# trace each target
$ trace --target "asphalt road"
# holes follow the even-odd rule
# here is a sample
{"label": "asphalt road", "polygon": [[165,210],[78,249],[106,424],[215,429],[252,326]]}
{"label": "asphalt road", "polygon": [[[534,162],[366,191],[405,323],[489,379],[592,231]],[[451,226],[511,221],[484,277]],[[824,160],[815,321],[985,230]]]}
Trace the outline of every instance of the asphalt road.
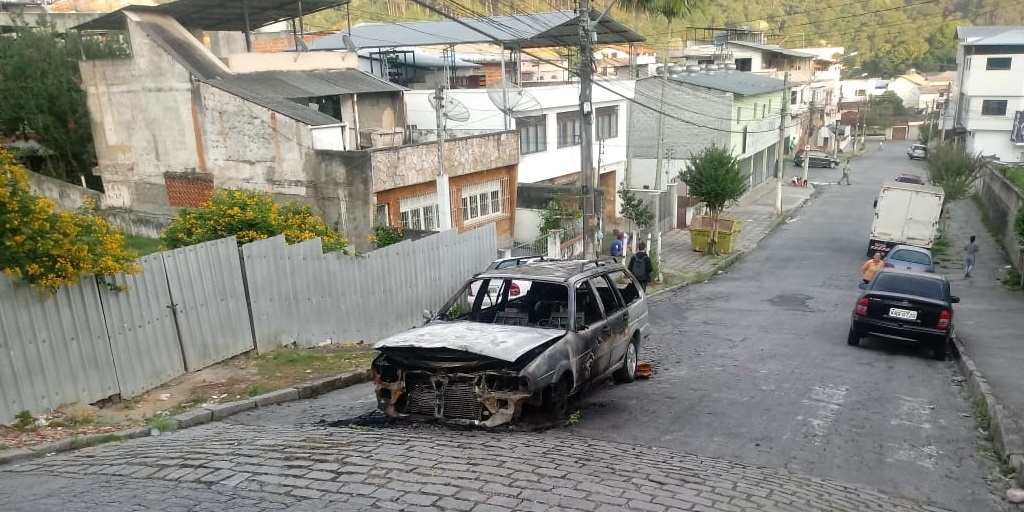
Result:
{"label": "asphalt road", "polygon": [[[654,332],[640,359],[652,360],[659,371],[652,380],[589,396],[577,433],[596,438],[649,445],[858,483],[913,499],[923,499],[965,512],[1000,509],[984,479],[992,465],[981,457],[969,399],[957,381],[954,365],[928,359],[928,353],[867,338],[858,349],[844,343],[867,248],[873,201],[882,182],[902,173],[926,175],[924,163],[907,159],[904,144],[890,141],[882,151],[872,144],[870,153],[852,163],[851,185],[836,185],[841,169],[811,169],[809,180],[821,183],[820,193],[791,220],[761,242],[756,250],[711,282],[686,288],[658,300],[652,309]],[[786,173],[800,172],[789,166]]]}
{"label": "asphalt road", "polygon": [[[729,271],[710,282],[658,297],[652,304],[654,331],[640,358],[654,362],[658,371],[653,379],[595,390],[581,401],[581,421],[573,427],[534,431],[512,428],[487,433],[424,425],[380,425],[375,419],[371,385],[356,386],[321,397],[243,413],[226,421],[159,436],[81,450],[0,469],[0,511],[373,510],[713,510],[736,511],[791,510],[952,510],[977,512],[1007,509],[985,477],[994,470],[970,416],[971,407],[951,365],[928,359],[924,353],[867,340],[859,349],[846,346],[845,336],[866,247],[872,199],[882,180],[922,166],[906,160],[903,147],[893,143],[855,162],[851,186],[823,186],[819,195]],[[811,170],[811,181],[835,181],[840,170]]]}

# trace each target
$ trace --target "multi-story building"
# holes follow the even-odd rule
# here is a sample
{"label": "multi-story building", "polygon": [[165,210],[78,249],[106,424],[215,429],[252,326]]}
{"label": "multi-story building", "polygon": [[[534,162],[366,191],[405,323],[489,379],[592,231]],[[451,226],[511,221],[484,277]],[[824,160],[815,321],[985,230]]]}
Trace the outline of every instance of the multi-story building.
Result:
{"label": "multi-story building", "polygon": [[968,152],[994,156],[1001,161],[1015,163],[1024,162],[1024,26],[962,26],[957,28],[957,37],[959,41],[957,58],[958,70],[952,97],[955,101],[943,117],[943,128],[952,130],[956,137],[964,141]]}

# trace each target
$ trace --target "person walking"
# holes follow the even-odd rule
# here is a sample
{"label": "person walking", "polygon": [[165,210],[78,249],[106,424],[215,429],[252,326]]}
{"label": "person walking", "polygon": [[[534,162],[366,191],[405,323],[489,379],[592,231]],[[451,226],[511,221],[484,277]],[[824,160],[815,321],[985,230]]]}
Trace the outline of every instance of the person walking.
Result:
{"label": "person walking", "polygon": [[879,141],[879,145],[878,146],[879,150],[882,150],[884,145],[883,142],[884,141]]}
{"label": "person walking", "polygon": [[653,272],[653,264],[650,258],[646,252],[647,246],[646,242],[638,242],[637,251],[630,260],[629,267],[630,272],[634,275],[639,282],[644,292],[646,292],[650,277]]}
{"label": "person walking", "polygon": [[610,254],[616,262],[618,262],[623,253],[623,236],[621,232],[617,233],[615,238],[612,242],[610,246]]}
{"label": "person walking", "polygon": [[841,184],[845,180],[847,185],[851,184],[849,179],[850,171],[850,161],[848,158],[842,170],[842,176],[836,184]]}
{"label": "person walking", "polygon": [[976,241],[976,236],[972,235],[969,239],[969,241],[964,248],[964,264],[965,278],[970,278],[975,265],[976,257],[979,247]]}
{"label": "person walking", "polygon": [[879,270],[884,267],[884,263],[882,260],[882,254],[879,252],[875,252],[871,259],[866,262],[862,265],[862,275],[863,283],[869,283],[876,273]]}

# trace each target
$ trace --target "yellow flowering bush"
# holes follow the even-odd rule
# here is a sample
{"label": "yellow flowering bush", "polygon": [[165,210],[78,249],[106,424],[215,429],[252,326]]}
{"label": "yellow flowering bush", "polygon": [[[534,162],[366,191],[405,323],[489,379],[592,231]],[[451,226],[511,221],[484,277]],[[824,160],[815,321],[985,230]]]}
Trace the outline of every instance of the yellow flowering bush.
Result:
{"label": "yellow flowering bush", "polygon": [[201,209],[182,209],[162,235],[163,242],[171,249],[218,239],[234,235],[239,245],[284,234],[286,242],[291,244],[319,237],[325,253],[345,249],[349,242],[337,231],[331,228],[307,206],[296,202],[277,204],[269,194],[255,191],[230,189],[217,191]]}
{"label": "yellow flowering bush", "polygon": [[93,214],[94,205],[89,201],[76,212],[58,211],[52,201],[34,195],[31,191],[26,170],[7,152],[0,148],[0,269],[4,274],[27,283],[40,290],[51,293],[61,286],[77,284],[83,275],[107,275],[119,273],[138,273],[141,269],[137,263],[138,255],[125,248],[123,236],[103,219]]}

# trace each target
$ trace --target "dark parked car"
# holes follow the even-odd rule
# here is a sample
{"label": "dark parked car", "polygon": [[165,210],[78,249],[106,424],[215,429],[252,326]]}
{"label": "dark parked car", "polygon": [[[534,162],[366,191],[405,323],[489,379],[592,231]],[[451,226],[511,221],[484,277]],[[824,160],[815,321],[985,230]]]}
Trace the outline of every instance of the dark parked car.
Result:
{"label": "dark parked car", "polygon": [[[503,269],[488,270],[473,277],[422,326],[384,339],[374,346],[381,353],[371,364],[378,407],[391,417],[429,418],[490,427],[516,420],[527,404],[543,409],[556,416],[566,415],[570,398],[593,383],[610,376],[622,383],[634,381],[638,351],[648,331],[648,304],[637,280],[620,264],[606,261],[569,261],[541,261]],[[512,287],[528,290],[513,297]],[[483,293],[470,294],[471,290],[487,290]]]}
{"label": "dark parked car", "polygon": [[928,150],[926,146],[921,144],[913,144],[908,147],[908,157],[913,160],[914,159],[919,159],[923,160],[927,159]]}
{"label": "dark parked car", "polygon": [[905,183],[923,185],[925,184],[923,179],[920,175],[906,174],[901,174],[895,178],[895,181]]}
{"label": "dark parked car", "polygon": [[[827,153],[820,151],[810,151],[809,154],[810,154],[808,166],[811,167],[837,167],[840,163],[839,159],[833,157]],[[795,156],[793,161],[795,166],[803,166],[805,150],[799,150]]]}
{"label": "dark parked car", "polygon": [[932,254],[930,250],[914,246],[906,245],[897,245],[888,252],[884,260],[886,267],[912,270],[922,272],[934,272],[934,264]]}
{"label": "dark parked car", "polygon": [[861,286],[864,290],[857,300],[853,313],[847,343],[853,346],[859,345],[861,337],[872,336],[924,345],[930,348],[934,359],[945,360],[953,330],[953,304],[960,302],[959,297],[951,295],[950,284],[944,276],[889,268],[882,268],[869,283]]}

